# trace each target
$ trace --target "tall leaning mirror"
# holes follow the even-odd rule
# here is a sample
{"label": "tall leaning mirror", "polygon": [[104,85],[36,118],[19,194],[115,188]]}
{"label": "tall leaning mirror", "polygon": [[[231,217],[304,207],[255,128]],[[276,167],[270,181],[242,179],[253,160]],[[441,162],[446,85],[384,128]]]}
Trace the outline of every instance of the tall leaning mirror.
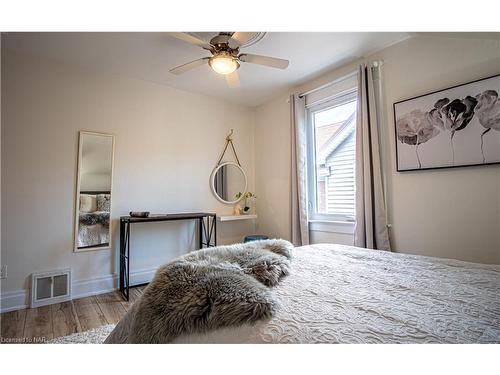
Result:
{"label": "tall leaning mirror", "polygon": [[77,252],[110,248],[112,235],[111,230],[111,209],[114,145],[114,135],[80,131],[79,136],[77,186],[75,201],[76,210],[74,244],[74,251]]}

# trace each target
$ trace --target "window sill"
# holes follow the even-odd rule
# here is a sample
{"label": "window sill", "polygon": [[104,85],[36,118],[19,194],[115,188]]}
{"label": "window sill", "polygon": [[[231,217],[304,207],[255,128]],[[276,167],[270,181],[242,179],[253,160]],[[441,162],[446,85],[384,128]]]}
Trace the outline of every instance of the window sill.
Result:
{"label": "window sill", "polygon": [[309,220],[309,230],[314,231],[334,233],[350,234],[354,234],[354,230],[355,224],[354,222],[340,221],[316,220]]}

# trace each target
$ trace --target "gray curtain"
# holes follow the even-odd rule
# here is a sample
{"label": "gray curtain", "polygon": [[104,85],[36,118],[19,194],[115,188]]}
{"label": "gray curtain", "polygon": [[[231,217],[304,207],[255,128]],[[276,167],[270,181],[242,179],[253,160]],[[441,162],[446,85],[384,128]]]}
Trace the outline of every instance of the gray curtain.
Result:
{"label": "gray curtain", "polygon": [[380,149],[379,144],[378,112],[379,110],[375,95],[376,88],[373,86],[380,83],[379,79],[374,80],[374,72],[378,78],[378,67],[363,64],[359,67],[358,76],[358,99],[356,133],[356,209],[355,246],[381,250],[391,250],[388,232],[386,210],[382,181]]}
{"label": "gray curtain", "polygon": [[298,94],[290,96],[291,120],[291,141],[292,145],[291,166],[291,217],[292,241],[295,246],[309,245],[309,231],[307,209],[307,158],[306,146],[307,144],[305,97],[300,98]]}

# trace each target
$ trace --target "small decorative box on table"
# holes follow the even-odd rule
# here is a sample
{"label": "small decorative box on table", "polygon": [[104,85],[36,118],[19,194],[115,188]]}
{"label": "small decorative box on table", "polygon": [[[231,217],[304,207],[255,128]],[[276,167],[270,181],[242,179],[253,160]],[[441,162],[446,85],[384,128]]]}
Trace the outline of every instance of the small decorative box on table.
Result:
{"label": "small decorative box on table", "polygon": [[155,214],[144,217],[138,217],[124,216],[120,217],[120,289],[127,301],[129,300],[130,276],[130,228],[132,223],[141,223],[186,220],[198,220],[198,228],[199,248],[216,246],[216,213],[202,213],[185,213],[163,214]]}

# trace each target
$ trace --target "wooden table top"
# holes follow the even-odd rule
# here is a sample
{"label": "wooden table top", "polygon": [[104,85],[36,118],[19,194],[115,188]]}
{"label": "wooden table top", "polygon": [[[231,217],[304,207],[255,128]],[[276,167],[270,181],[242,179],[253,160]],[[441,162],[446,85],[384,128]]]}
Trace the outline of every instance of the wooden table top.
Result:
{"label": "wooden table top", "polygon": [[151,214],[147,217],[141,217],[121,216],[120,219],[121,221],[130,222],[145,222],[166,221],[179,220],[196,219],[203,218],[209,216],[216,216],[216,213],[197,212],[192,213],[182,213],[160,214]]}

